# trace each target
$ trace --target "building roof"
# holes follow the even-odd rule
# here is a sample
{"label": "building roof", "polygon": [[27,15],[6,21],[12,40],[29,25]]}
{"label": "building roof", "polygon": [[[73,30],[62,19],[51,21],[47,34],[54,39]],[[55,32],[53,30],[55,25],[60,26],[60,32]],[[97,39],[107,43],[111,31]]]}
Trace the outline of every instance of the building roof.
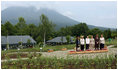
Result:
{"label": "building roof", "polygon": [[5,36],[1,36],[1,44],[6,44],[7,42],[7,38]]}
{"label": "building roof", "polygon": [[[62,36],[58,37],[56,37],[51,40],[46,41],[49,42],[57,42],[58,43],[62,42],[62,38],[63,39],[63,43],[66,43],[67,42],[66,37]],[[70,42],[75,42],[73,41],[74,37],[71,37]]]}
{"label": "building roof", "polygon": [[19,42],[26,43],[27,43],[27,42],[29,39],[31,43],[36,43],[36,42],[32,37],[28,36],[1,36],[1,44],[7,44],[7,40],[9,44],[18,44]]}

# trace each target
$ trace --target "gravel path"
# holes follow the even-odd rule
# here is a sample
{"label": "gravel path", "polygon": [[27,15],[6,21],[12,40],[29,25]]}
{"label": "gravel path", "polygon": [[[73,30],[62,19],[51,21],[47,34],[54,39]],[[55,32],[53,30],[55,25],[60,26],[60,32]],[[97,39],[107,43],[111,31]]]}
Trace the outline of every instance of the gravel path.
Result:
{"label": "gravel path", "polygon": [[69,57],[70,58],[76,58],[74,57],[81,58],[88,57],[89,58],[93,58],[98,57],[99,58],[103,57],[104,59],[105,56],[109,57],[107,56],[111,55],[115,56],[117,53],[117,48],[110,48],[114,46],[115,45],[111,45],[109,46],[108,47],[109,52],[108,50],[108,52],[100,53],[95,53],[81,54],[68,54],[69,51],[73,51],[73,49],[71,50],[62,51],[58,51],[50,52],[51,53],[47,52],[42,52],[42,56],[47,57],[54,57],[61,58],[65,58]]}

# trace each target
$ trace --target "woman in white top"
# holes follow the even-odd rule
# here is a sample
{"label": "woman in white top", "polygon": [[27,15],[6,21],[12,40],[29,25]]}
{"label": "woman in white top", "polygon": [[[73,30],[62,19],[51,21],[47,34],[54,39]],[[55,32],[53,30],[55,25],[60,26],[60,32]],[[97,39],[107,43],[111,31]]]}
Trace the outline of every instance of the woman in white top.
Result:
{"label": "woman in white top", "polygon": [[90,50],[94,50],[95,42],[94,38],[92,37],[94,36],[91,36],[90,43]]}
{"label": "woman in white top", "polygon": [[90,49],[89,48],[90,41],[89,36],[87,36],[86,41],[86,50]]}
{"label": "woman in white top", "polygon": [[101,34],[100,41],[100,50],[102,50],[104,48],[105,40],[103,36],[103,34]]}
{"label": "woman in white top", "polygon": [[81,36],[80,42],[81,46],[81,50],[84,51],[84,36]]}

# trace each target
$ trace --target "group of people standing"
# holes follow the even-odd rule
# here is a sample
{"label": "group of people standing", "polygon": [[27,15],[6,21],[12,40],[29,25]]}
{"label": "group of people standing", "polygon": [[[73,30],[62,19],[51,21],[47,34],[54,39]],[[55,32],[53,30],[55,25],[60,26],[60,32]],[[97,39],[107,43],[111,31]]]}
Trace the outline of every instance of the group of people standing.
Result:
{"label": "group of people standing", "polygon": [[100,39],[97,33],[95,37],[95,40],[91,34],[91,38],[90,39],[88,35],[86,39],[84,39],[84,36],[81,36],[81,38],[78,36],[77,35],[76,42],[76,51],[78,51],[79,46],[81,50],[84,51],[84,46],[86,42],[86,50],[102,50],[104,48],[105,40],[103,36],[103,35],[102,33]]}

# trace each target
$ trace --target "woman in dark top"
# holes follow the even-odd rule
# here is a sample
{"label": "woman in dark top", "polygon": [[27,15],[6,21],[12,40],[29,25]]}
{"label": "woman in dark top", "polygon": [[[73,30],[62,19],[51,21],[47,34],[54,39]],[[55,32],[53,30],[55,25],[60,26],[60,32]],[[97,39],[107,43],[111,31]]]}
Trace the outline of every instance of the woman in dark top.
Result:
{"label": "woman in dark top", "polygon": [[95,38],[95,50],[99,50],[99,40],[98,33]]}
{"label": "woman in dark top", "polygon": [[76,40],[76,50],[77,52],[80,45],[79,35],[78,37],[77,35]]}

